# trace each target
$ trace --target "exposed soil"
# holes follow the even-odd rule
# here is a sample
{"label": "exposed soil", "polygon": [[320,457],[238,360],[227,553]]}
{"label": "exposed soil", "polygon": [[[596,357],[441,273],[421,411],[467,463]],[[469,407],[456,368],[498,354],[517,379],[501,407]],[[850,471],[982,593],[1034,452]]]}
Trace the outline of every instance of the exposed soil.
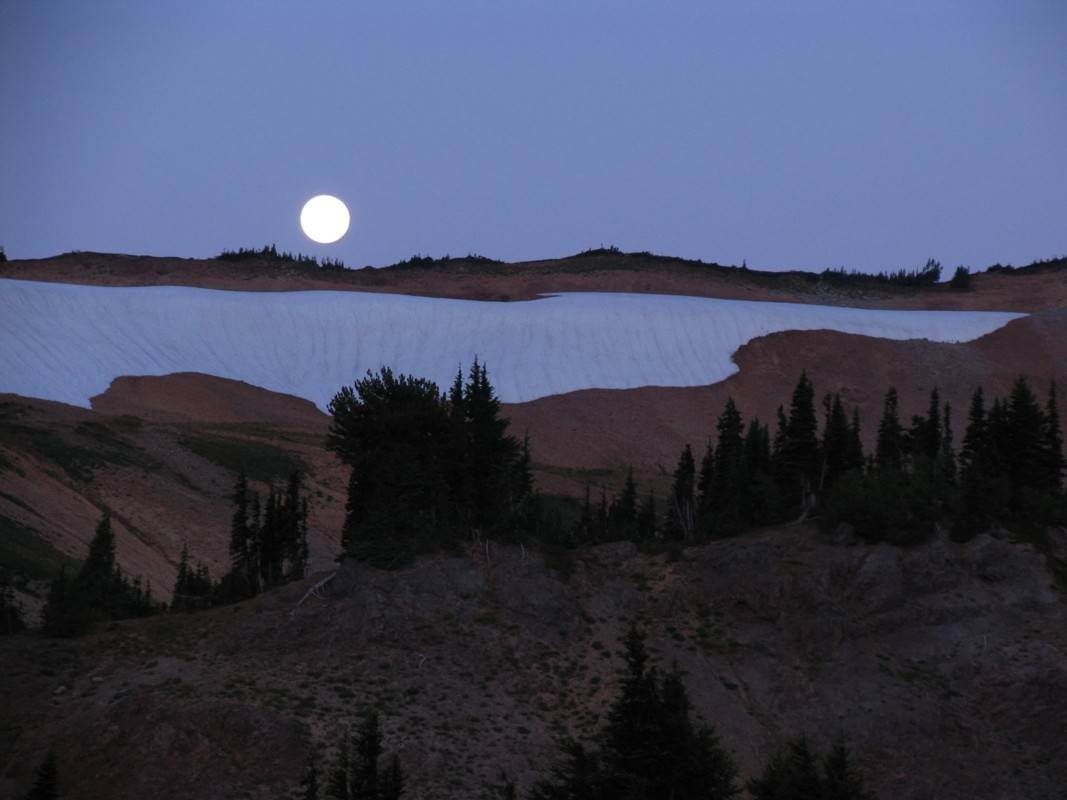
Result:
{"label": "exposed soil", "polygon": [[749,778],[782,739],[804,733],[822,749],[840,732],[848,738],[862,771],[882,799],[1060,799],[1067,772],[1067,607],[1044,558],[1029,546],[983,535],[964,546],[941,540],[911,550],[830,543],[804,527],[773,530],[685,551],[676,557],[635,554],[632,545],[603,545],[545,565],[537,554],[482,546],[464,556],[426,560],[405,571],[385,573],[346,564],[328,596],[291,613],[307,584],[294,585],[231,608],[122,623],[77,641],[54,641],[30,634],[0,639],[0,795],[24,793],[40,756],[50,745],[56,750],[66,798],[279,797],[296,784],[309,748],[329,760],[342,729],[372,707],[383,713],[385,750],[400,754],[412,798],[482,798],[504,769],[524,791],[549,768],[559,736],[589,737],[601,724],[618,686],[619,639],[632,621],[646,629],[656,665],[682,667],[697,716],[713,723]]}
{"label": "exposed soil", "polygon": [[247,291],[343,290],[382,292],[481,300],[522,300],[556,292],[599,291],[651,293],[884,308],[1035,311],[1067,305],[1067,261],[1010,272],[976,274],[971,291],[952,291],[946,283],[920,289],[876,284],[838,285],[801,272],[759,272],[639,254],[610,254],[508,264],[475,262],[459,259],[427,265],[354,270],[324,270],[313,267],[281,266],[262,261],[238,262],[89,253],[73,253],[46,259],[13,260],[0,265],[0,277],[111,286],[180,285]]}
{"label": "exposed soil", "polygon": [[[119,559],[129,575],[142,575],[164,597],[171,587],[183,543],[217,575],[226,570],[230,495],[236,475],[235,460],[264,457],[272,464],[295,464],[307,469],[311,506],[310,532],[313,563],[325,566],[337,553],[346,487],[346,470],[322,445],[329,419],[307,401],[213,376],[183,374],[159,377],[120,378],[86,410],[43,401],[3,396],[6,426],[0,425],[0,458],[13,466],[0,472],[0,514],[74,559],[82,557],[102,508],[111,508],[119,536]],[[642,490],[653,489],[662,497],[682,446],[690,442],[699,457],[728,396],[733,396],[744,414],[773,423],[778,404],[787,404],[800,370],[806,369],[819,393],[839,391],[847,405],[859,407],[869,448],[872,444],[885,390],[892,385],[900,391],[902,419],[924,412],[933,385],[952,406],[957,445],[962,439],[970,393],[981,383],[989,395],[1007,392],[1016,376],[1027,375],[1042,396],[1051,378],[1067,386],[1067,309],[1022,318],[975,342],[955,345],[921,341],[897,342],[826,331],[779,333],[752,341],[737,352],[738,373],[717,385],[691,388],[648,387],[631,390],[587,390],[504,407],[515,435],[531,434],[537,486],[544,492],[582,497],[587,487],[615,492],[631,464]],[[263,493],[267,474],[252,482]]]}

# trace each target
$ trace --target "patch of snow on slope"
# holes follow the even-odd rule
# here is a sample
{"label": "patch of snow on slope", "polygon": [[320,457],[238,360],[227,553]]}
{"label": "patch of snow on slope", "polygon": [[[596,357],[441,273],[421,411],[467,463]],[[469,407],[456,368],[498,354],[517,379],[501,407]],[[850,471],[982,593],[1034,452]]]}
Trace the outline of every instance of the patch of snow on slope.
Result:
{"label": "patch of snow on slope", "polygon": [[751,339],[778,331],[824,329],[894,339],[923,338],[947,343],[978,338],[1023,315],[1011,313],[877,310],[645,294],[573,293],[522,302],[501,303],[334,291],[242,292],[179,287],[110,288],[0,279],[0,391],[85,406],[121,375],[157,375],[191,371],[215,375],[310,399],[324,409],[337,389],[379,366],[433,379],[443,388],[476,357],[486,364],[502,401],[515,402],[582,389],[705,385],[720,381],[737,370],[730,355]]}

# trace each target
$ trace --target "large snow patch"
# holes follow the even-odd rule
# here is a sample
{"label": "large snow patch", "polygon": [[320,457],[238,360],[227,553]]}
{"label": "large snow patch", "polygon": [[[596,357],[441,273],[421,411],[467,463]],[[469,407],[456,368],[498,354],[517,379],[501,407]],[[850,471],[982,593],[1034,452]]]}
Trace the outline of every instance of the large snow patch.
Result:
{"label": "large snow patch", "polygon": [[497,303],[369,293],[313,291],[279,293],[222,291],[183,287],[94,287],[0,279],[0,391],[85,406],[118,376],[194,371],[245,381],[268,389],[304,397],[324,408],[339,387],[380,366],[433,379],[443,387],[476,357],[486,364],[502,401],[515,402],[582,389],[704,385],[720,381],[737,370],[730,357],[744,342],[776,331],[826,329],[893,339],[923,338],[943,342],[967,341],[984,335],[1023,315],[1011,313],[877,310],[645,294],[574,293],[523,302]]}

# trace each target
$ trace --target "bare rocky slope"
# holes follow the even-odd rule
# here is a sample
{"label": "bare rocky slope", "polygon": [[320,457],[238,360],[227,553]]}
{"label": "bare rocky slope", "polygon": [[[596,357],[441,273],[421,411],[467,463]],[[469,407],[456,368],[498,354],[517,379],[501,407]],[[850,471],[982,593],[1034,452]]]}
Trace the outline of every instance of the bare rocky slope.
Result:
{"label": "bare rocky slope", "polygon": [[560,735],[586,736],[598,726],[618,685],[619,639],[632,621],[646,630],[659,665],[680,664],[698,716],[714,724],[748,777],[782,738],[805,732],[821,747],[840,731],[851,740],[864,773],[882,798],[1060,798],[1067,776],[1067,624],[1063,593],[1043,555],[1024,544],[983,534],[964,546],[940,539],[912,551],[826,541],[808,526],[771,530],[670,555],[641,555],[629,545],[605,545],[545,564],[538,554],[489,546],[390,573],[344,564],[329,596],[291,612],[312,579],[231,608],[117,624],[79,641],[55,641],[28,635],[0,639],[0,666],[5,677],[0,718],[0,795],[22,790],[40,753],[54,744],[69,798],[279,797],[296,784],[309,747],[328,757],[343,725],[373,706],[383,711],[386,748],[401,755],[413,798],[478,798],[504,769],[523,789],[545,771]]}

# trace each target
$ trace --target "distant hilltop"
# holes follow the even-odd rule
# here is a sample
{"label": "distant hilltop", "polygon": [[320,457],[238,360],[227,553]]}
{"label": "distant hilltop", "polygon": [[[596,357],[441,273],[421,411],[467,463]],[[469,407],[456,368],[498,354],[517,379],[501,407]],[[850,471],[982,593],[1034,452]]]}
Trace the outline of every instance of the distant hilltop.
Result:
{"label": "distant hilltop", "polygon": [[933,260],[920,267],[872,274],[831,267],[820,272],[761,270],[641,252],[625,253],[613,247],[600,247],[562,258],[509,263],[476,254],[435,258],[419,255],[386,267],[348,268],[341,262],[278,251],[274,245],[223,251],[217,258],[201,259],[76,252],[43,259],[8,260],[0,264],[0,277],[81,284],[122,286],[175,285],[250,291],[335,290],[382,292],[482,300],[524,300],[551,293],[586,291],[632,292],[902,309],[1038,311],[1067,305],[1067,257],[1056,257],[1017,268],[996,264],[978,272],[957,268],[946,282],[940,264]]}

